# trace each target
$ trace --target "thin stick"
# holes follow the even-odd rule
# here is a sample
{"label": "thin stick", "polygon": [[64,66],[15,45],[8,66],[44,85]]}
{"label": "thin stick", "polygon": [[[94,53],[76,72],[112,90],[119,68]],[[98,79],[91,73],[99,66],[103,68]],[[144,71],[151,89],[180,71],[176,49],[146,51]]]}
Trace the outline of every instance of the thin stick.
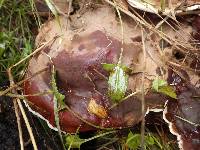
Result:
{"label": "thin stick", "polygon": [[174,116],[181,120],[186,122],[196,127],[200,126],[200,124],[195,123],[188,120],[179,116],[176,115]]}
{"label": "thin stick", "polygon": [[3,96],[4,95],[13,89],[17,88],[18,86],[29,80],[34,77],[47,70],[48,69],[46,66],[45,68],[40,70],[34,74],[32,76],[25,79],[13,85],[12,85],[8,88],[3,91],[0,91],[0,96]]}
{"label": "thin stick", "polygon": [[122,45],[119,59],[118,64],[121,64],[123,54],[123,50],[124,38],[124,31],[123,24],[121,16],[119,9],[119,8],[114,0],[114,4],[115,6],[114,7],[116,8],[118,16],[119,16],[120,23],[121,29],[121,41]]}
{"label": "thin stick", "polygon": [[[17,99],[14,99],[13,101],[15,112],[16,117],[17,121],[19,136],[20,142],[20,146],[21,150],[24,150],[24,145],[22,131],[20,119],[18,107],[17,103]],[[14,83],[13,76],[12,77],[10,67],[7,72],[8,72],[8,73],[10,84],[11,87]],[[14,89],[12,92],[16,92]]]}
{"label": "thin stick", "polygon": [[[18,104],[19,107],[21,112],[27,128],[32,142],[34,150],[38,150],[37,147],[34,136],[33,135],[32,130],[29,123],[26,115],[22,105],[20,99],[17,98],[16,101],[16,105]],[[10,82],[10,85],[13,86],[15,84],[14,81],[13,77],[11,73],[11,68],[10,68],[7,70]],[[23,143],[22,133],[21,126],[21,124],[18,124],[19,127],[20,125],[20,128],[19,128],[21,131],[19,131],[20,143],[20,144]],[[17,93],[15,92],[17,91],[13,90],[14,93]],[[21,147],[23,150],[22,146],[24,147],[22,144]]]}
{"label": "thin stick", "polygon": [[50,91],[46,91],[38,93],[25,95],[22,94],[22,95],[10,93],[5,94],[5,95],[10,97],[24,99],[25,97],[36,96],[41,96],[46,95],[54,93],[53,92],[49,90]]}
{"label": "thin stick", "polygon": [[15,67],[20,64],[24,61],[37,53],[47,46],[48,44],[55,41],[55,39],[56,39],[60,36],[56,36],[52,39],[51,39],[43,44],[43,45],[38,48],[33,52],[29,55],[24,58],[9,68],[12,69],[14,67]]}
{"label": "thin stick", "polygon": [[14,98],[13,102],[15,110],[15,113],[17,120],[18,129],[20,142],[20,149],[23,150],[24,150],[24,144],[23,140],[22,131],[20,119],[18,107],[16,98],[15,100]]}
{"label": "thin stick", "polygon": [[110,111],[112,109],[122,102],[135,95],[139,93],[141,91],[137,91],[135,92],[134,92],[125,97],[121,100],[120,99],[120,103],[116,103],[112,105],[109,109]]}
{"label": "thin stick", "polygon": [[190,71],[200,72],[200,69],[196,70],[186,66],[183,66],[181,63],[181,65],[175,62],[169,61],[166,62],[169,63],[171,65],[182,68],[182,69],[186,69]]}
{"label": "thin stick", "polygon": [[21,103],[20,99],[17,99],[17,103],[19,106],[21,112],[26,125],[28,131],[30,136],[30,140],[31,139],[34,150],[38,150],[35,139],[33,134],[32,129],[29,122],[24,110],[24,109]]}
{"label": "thin stick", "polygon": [[142,82],[141,93],[142,91],[141,95],[142,109],[142,116],[141,131],[141,148],[144,150],[145,148],[144,144],[145,130],[145,101],[144,94],[145,96],[144,85],[145,74],[146,60],[146,56],[145,41],[144,32],[142,26],[141,28],[142,37],[143,51],[143,62],[144,66],[142,76]]}

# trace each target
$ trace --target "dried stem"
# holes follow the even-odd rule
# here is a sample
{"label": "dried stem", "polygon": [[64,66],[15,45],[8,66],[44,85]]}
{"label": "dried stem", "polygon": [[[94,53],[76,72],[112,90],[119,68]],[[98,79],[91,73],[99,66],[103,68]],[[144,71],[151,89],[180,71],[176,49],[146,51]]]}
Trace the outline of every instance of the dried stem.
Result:
{"label": "dried stem", "polygon": [[[17,105],[17,103],[19,107],[21,112],[27,128],[32,142],[34,150],[38,150],[37,147],[34,136],[27,117],[24,110],[22,105],[20,99],[17,98],[14,103],[16,114],[18,126],[19,134],[21,149],[24,149],[22,134],[21,124],[19,124],[19,118]],[[12,74],[11,73],[11,69],[10,67],[7,71],[8,73],[10,84],[10,86],[14,86],[15,85]],[[11,91],[16,94],[16,90]]]}
{"label": "dried stem", "polygon": [[10,97],[24,99],[25,97],[36,96],[41,96],[46,95],[54,93],[53,92],[49,90],[50,91],[46,91],[38,93],[26,95],[20,94],[9,93],[5,94],[5,95]]}
{"label": "dried stem", "polygon": [[26,125],[28,131],[30,136],[30,140],[31,139],[34,150],[38,150],[35,139],[33,134],[32,129],[29,122],[27,117],[25,113],[25,111],[20,100],[21,99],[17,99],[17,103],[19,106],[21,112]]}
{"label": "dried stem", "polygon": [[[141,92],[142,91],[138,91],[134,92],[123,98],[120,102],[120,103],[135,95]],[[120,104],[118,103],[116,103],[112,105],[109,109],[110,110],[117,106],[118,105]]]}
{"label": "dried stem", "polygon": [[[19,135],[20,143],[20,149],[23,150],[24,150],[24,145],[22,131],[20,119],[18,107],[17,103],[17,99],[14,99],[13,101],[15,112],[16,117],[17,121]],[[13,76],[12,78],[10,67],[7,72],[8,72],[9,79],[10,83],[10,86],[14,85],[14,83]],[[12,92],[15,93],[16,92],[13,88]]]}
{"label": "dried stem", "polygon": [[52,42],[53,42],[60,36],[56,36],[52,39],[51,39],[43,44],[43,45],[38,48],[33,52],[18,62],[9,68],[11,69],[15,67],[23,62],[29,58],[37,53],[43,49],[49,44]]}
{"label": "dried stem", "polygon": [[3,91],[0,91],[0,96],[2,96],[9,92],[10,91],[16,88],[20,85],[34,77],[47,70],[49,68],[45,67],[46,68],[42,69],[34,74],[32,76],[25,79],[17,83],[12,85],[8,88]]}
{"label": "dried stem", "polygon": [[143,150],[145,149],[144,145],[145,129],[145,112],[146,114],[145,109],[146,106],[145,105],[145,100],[144,95],[145,97],[145,93],[144,89],[145,91],[144,82],[145,76],[146,60],[146,54],[145,43],[144,30],[141,26],[142,39],[143,51],[143,62],[144,66],[142,76],[142,80],[141,93],[142,109],[142,116],[141,131],[141,147]]}
{"label": "dried stem", "polygon": [[24,150],[24,144],[23,140],[22,131],[20,119],[19,112],[18,108],[17,101],[15,98],[13,101],[15,112],[16,117],[17,121],[19,135],[20,143],[20,149],[23,150]]}
{"label": "dried stem", "polygon": [[124,37],[124,31],[122,19],[119,9],[119,7],[114,0],[114,7],[115,7],[120,21],[121,31],[121,43],[122,45],[119,59],[118,64],[121,64],[122,59],[123,55],[123,51]]}

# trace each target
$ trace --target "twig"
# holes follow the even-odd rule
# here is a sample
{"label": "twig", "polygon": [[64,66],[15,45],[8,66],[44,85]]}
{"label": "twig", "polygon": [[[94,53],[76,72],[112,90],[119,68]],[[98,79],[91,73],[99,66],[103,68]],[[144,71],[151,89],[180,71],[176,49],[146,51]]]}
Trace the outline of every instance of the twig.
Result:
{"label": "twig", "polygon": [[123,24],[121,16],[119,9],[119,7],[116,3],[115,0],[114,1],[114,7],[116,8],[118,16],[119,16],[120,23],[121,29],[121,43],[122,47],[121,45],[121,50],[119,59],[118,64],[121,64],[123,53],[124,48],[123,50],[124,38],[124,31]]}
{"label": "twig", "polygon": [[58,93],[58,89],[57,88],[55,76],[56,76],[55,66],[54,66],[51,56],[49,56],[49,55],[45,53],[46,55],[49,59],[52,65],[51,72],[52,76],[51,80],[51,84],[53,93],[53,97],[54,109],[54,113],[56,126],[58,130],[58,132],[61,142],[63,150],[65,150],[65,147],[61,131],[60,121],[58,107],[59,107],[59,103],[61,99],[59,101],[60,96],[57,96],[58,94],[60,95],[60,93]]}
{"label": "twig", "polygon": [[9,68],[11,69],[22,63],[24,61],[37,53],[47,46],[49,43],[53,42],[59,37],[61,36],[56,36],[52,39],[51,39],[43,44],[43,45],[38,48],[33,52],[29,55],[24,58]]}
{"label": "twig", "polygon": [[73,0],[68,0],[69,5],[67,15],[68,19],[69,18],[72,6]]}
{"label": "twig", "polygon": [[104,149],[105,150],[105,147],[112,144],[113,143],[117,142],[119,139],[117,138],[113,139],[112,137],[112,140],[104,144],[99,148],[96,150],[100,150]]}
{"label": "twig", "polygon": [[120,99],[120,103],[116,103],[112,105],[109,109],[110,111],[112,109],[122,102],[135,95],[139,93],[141,91],[137,91],[135,92],[134,92],[125,97],[121,100]]}
{"label": "twig", "polygon": [[141,28],[142,37],[143,53],[143,62],[144,66],[142,76],[142,82],[141,93],[142,91],[141,95],[142,109],[142,116],[141,131],[141,148],[144,150],[145,148],[144,144],[145,132],[145,106],[146,108],[145,100],[144,95],[145,97],[144,84],[145,75],[146,59],[146,54],[145,41],[144,32],[142,26]]}
{"label": "twig", "polygon": [[185,122],[187,122],[187,123],[192,125],[196,127],[200,126],[200,124],[195,123],[186,119],[179,116],[175,115],[175,117]]}
{"label": "twig", "polygon": [[[21,150],[24,150],[24,145],[22,131],[20,119],[18,107],[17,103],[17,99],[14,99],[13,101],[15,112],[16,117],[17,121],[19,136],[20,142],[20,146]],[[11,87],[14,83],[13,78],[11,74],[11,70],[9,68],[7,72],[8,73],[10,84]],[[17,92],[14,90],[12,90],[12,92]]]}
{"label": "twig", "polygon": [[32,129],[29,122],[27,117],[25,113],[25,111],[21,103],[20,99],[17,99],[17,102],[19,106],[21,112],[26,125],[28,131],[30,136],[30,140],[31,139],[34,150],[38,150],[35,139],[33,134]]}
{"label": "twig", "polygon": [[200,69],[196,70],[186,66],[183,66],[181,63],[181,65],[175,62],[169,61],[166,62],[170,65],[171,65],[184,69],[186,69],[190,71],[200,72]]}
{"label": "twig", "polygon": [[41,96],[49,94],[52,94],[53,92],[49,90],[50,91],[46,91],[38,93],[33,94],[25,95],[22,94],[22,95],[10,93],[5,94],[5,95],[10,97],[24,99],[25,97],[36,96]]}
{"label": "twig", "polygon": [[[33,133],[32,130],[28,121],[28,119],[26,115],[22,105],[20,99],[17,98],[15,102],[16,103],[15,105],[17,106],[17,103],[19,107],[21,112],[27,128],[32,142],[34,150],[38,150],[37,147],[34,136],[33,137]],[[13,78],[12,74],[11,73],[11,68],[9,68],[7,72],[8,72],[9,80],[10,80],[10,84],[11,86],[15,84]],[[18,125],[20,128],[17,129],[21,130],[19,132],[20,144],[23,143],[23,139],[22,136],[21,124],[18,124]],[[23,148],[22,147],[24,147],[22,144],[21,146],[21,149],[25,149]],[[17,93],[15,92],[17,91],[13,90],[14,93]],[[17,124],[19,120],[17,118]]]}
{"label": "twig", "polygon": [[21,150],[24,150],[24,144],[23,140],[22,131],[20,119],[18,107],[16,98],[15,100],[14,98],[13,102],[15,110],[15,113],[17,120],[18,129],[20,142],[20,146]]}
{"label": "twig", "polygon": [[21,81],[20,81],[17,83],[13,85],[12,85],[8,88],[3,91],[0,91],[0,96],[3,96],[4,95],[13,89],[17,88],[18,86],[29,80],[34,77],[47,70],[48,69],[46,66],[45,68],[40,70],[34,74],[30,77],[27,78]]}

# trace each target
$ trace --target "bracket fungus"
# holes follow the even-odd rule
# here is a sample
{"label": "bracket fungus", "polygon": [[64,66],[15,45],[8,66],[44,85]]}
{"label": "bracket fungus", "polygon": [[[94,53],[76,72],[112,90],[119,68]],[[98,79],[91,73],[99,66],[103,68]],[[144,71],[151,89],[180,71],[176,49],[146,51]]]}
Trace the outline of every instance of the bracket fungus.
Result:
{"label": "bracket fungus", "polygon": [[170,132],[177,136],[178,144],[179,144],[179,148],[185,150],[196,150],[199,148],[200,144],[200,89],[193,86],[184,81],[175,73],[171,71],[171,76],[170,74],[169,78],[174,79],[177,84],[178,89],[179,95],[178,93],[177,101],[168,101],[164,110],[163,115],[164,120],[169,124]]}
{"label": "bracket fungus", "polygon": [[[109,109],[113,104],[107,94],[108,90],[107,79],[109,75],[102,67],[102,63],[117,63],[120,54],[121,44],[120,24],[118,22],[113,9],[108,7],[103,7],[96,10],[92,10],[85,13],[80,17],[74,16],[74,20],[70,30],[66,30],[66,20],[64,17],[60,17],[61,29],[55,20],[50,21],[43,26],[36,40],[36,45],[54,38],[58,35],[61,35],[44,48],[30,60],[28,70],[26,76],[30,77],[42,69],[46,68],[48,69],[34,77],[25,83],[24,93],[31,95],[51,90],[51,68],[53,64],[57,73],[56,79],[59,90],[65,97],[65,103],[71,110],[64,110],[59,112],[60,116],[60,124],[63,131],[71,132],[75,132],[80,125],[80,131],[85,131],[94,129],[95,128],[82,121],[84,120],[102,128],[120,127],[127,127],[135,124],[141,121],[142,117],[141,108],[141,100],[135,96],[129,98],[113,108]],[[133,21],[128,20],[124,22],[124,32],[125,36],[124,39],[122,64],[137,72],[130,75],[127,93],[134,92],[140,88],[141,74],[138,65],[143,63],[142,60],[142,48],[141,43],[134,41],[134,38],[140,36],[140,29],[135,30]],[[39,113],[53,125],[54,125],[53,94],[47,94],[49,95],[33,96],[28,97],[28,103],[31,104],[31,108]],[[159,103],[164,104],[163,100],[155,102],[149,98],[148,106],[153,107]],[[149,74],[154,73],[158,65],[150,63],[151,67]],[[146,87],[150,87],[151,81],[146,78],[145,83]],[[159,94],[146,96],[151,97]]]}
{"label": "bracket fungus", "polygon": [[[151,89],[152,81],[158,76],[162,76],[165,81],[171,73],[166,66],[167,60],[172,60],[174,47],[170,44],[164,47],[163,57],[165,55],[165,61],[159,56],[161,37],[155,34],[150,34],[150,30],[144,30],[151,36],[146,36],[145,43],[143,43],[142,30],[131,18],[127,17],[123,18],[124,37],[124,41],[122,46],[121,26],[115,13],[115,9],[102,5],[95,9],[89,9],[85,12],[81,14],[72,14],[70,22],[64,17],[59,17],[60,25],[55,19],[49,21],[42,26],[36,39],[36,46],[39,47],[44,43],[48,43],[30,60],[26,75],[30,79],[25,82],[24,87],[24,93],[28,95],[26,104],[33,113],[44,119],[49,123],[51,127],[55,127],[54,102],[52,93],[47,94],[35,95],[34,94],[52,90],[51,68],[55,66],[56,76],[56,82],[59,92],[65,96],[64,101],[67,108],[59,111],[60,126],[62,131],[71,132],[76,132],[78,128],[80,132],[91,130],[97,130],[94,128],[121,128],[133,126],[141,121],[143,117],[141,110],[142,105],[140,92],[143,72],[145,72],[144,85],[144,89]],[[164,119],[176,129],[178,137],[180,134],[184,146],[188,141],[191,144],[196,142],[199,146],[199,126],[195,128],[175,116],[190,118],[191,113],[198,113],[199,99],[194,101],[190,98],[184,96],[188,91],[183,91],[184,86],[177,84],[173,84],[178,96],[178,100],[171,100],[165,95],[148,90],[145,94],[145,101],[146,105],[145,110],[146,114],[150,111],[164,110],[164,105],[167,104],[164,113]],[[129,97],[123,101],[116,104],[112,102],[108,94],[108,83],[109,73],[102,66],[102,64],[117,64],[121,52],[121,48],[123,48],[122,64],[132,70],[128,79],[128,84],[125,96],[135,92],[139,93]],[[178,42],[183,39],[189,41],[192,35],[182,33],[182,37],[178,36],[180,33],[175,33],[170,27],[163,25],[163,32],[172,38],[175,38]],[[191,79],[192,84],[196,82],[199,78],[197,74],[188,73]],[[183,25],[181,30],[192,32],[192,27],[187,25]],[[192,121],[199,121],[199,114],[195,116],[191,116]],[[146,63],[144,63],[144,47],[146,47],[147,54],[145,58]],[[191,109],[195,108],[190,114],[185,113],[186,109]],[[174,83],[169,80],[169,84]],[[193,101],[190,105],[188,101]],[[41,73],[35,76],[39,72]],[[190,148],[184,148],[186,150]]]}

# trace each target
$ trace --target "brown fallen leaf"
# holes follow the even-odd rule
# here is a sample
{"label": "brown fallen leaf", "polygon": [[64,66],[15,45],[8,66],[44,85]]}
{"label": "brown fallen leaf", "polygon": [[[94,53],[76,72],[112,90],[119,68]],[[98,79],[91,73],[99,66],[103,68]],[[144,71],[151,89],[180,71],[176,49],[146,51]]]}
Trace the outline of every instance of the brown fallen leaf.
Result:
{"label": "brown fallen leaf", "polygon": [[88,111],[93,114],[94,114],[100,118],[106,118],[108,115],[106,109],[102,106],[96,103],[96,102],[92,97],[88,105]]}

